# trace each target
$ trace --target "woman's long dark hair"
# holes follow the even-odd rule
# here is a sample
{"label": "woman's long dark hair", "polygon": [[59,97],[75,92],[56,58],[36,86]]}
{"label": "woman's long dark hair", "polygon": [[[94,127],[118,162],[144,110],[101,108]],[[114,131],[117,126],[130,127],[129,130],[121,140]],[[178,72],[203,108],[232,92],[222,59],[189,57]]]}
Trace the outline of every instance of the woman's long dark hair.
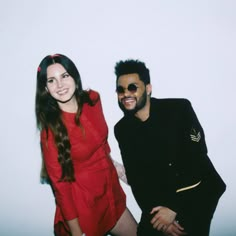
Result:
{"label": "woman's long dark hair", "polygon": [[[92,106],[95,102],[91,100],[89,96],[88,91],[83,90],[82,85],[81,78],[79,73],[75,65],[69,58],[61,54],[47,55],[41,62],[38,68],[37,75],[37,81],[35,103],[36,104],[35,109],[37,125],[38,129],[42,132],[44,129],[48,135],[48,129],[50,129],[54,135],[54,139],[58,152],[58,162],[60,163],[62,170],[62,175],[59,181],[66,181],[70,182],[75,180],[74,175],[74,170],[73,165],[70,154],[71,146],[66,127],[63,123],[61,116],[61,111],[58,105],[56,100],[46,91],[47,73],[47,68],[51,65],[57,63],[61,64],[69,74],[74,80],[76,85],[75,95],[78,105],[78,109],[75,117],[75,121],[78,126],[80,126],[80,122],[79,118],[82,111],[83,104],[86,103],[90,104]],[[43,159],[42,158],[41,178],[41,182],[48,182],[50,181],[47,174]]]}

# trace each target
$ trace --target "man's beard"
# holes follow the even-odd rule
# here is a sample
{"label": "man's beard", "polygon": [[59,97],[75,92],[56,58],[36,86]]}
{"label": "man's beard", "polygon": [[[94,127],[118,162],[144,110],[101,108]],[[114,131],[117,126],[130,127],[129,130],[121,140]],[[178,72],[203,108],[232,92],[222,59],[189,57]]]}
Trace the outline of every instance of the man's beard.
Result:
{"label": "man's beard", "polygon": [[147,93],[145,90],[139,100],[138,102],[136,97],[135,100],[136,98],[136,106],[132,109],[126,109],[122,102],[121,103],[118,99],[118,104],[120,108],[124,113],[124,115],[132,116],[134,115],[146,105],[147,99]]}

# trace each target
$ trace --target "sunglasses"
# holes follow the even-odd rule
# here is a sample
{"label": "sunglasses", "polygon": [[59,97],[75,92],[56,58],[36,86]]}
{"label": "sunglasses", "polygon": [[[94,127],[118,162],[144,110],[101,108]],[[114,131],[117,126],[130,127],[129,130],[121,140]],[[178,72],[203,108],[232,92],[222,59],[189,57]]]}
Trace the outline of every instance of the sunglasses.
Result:
{"label": "sunglasses", "polygon": [[120,94],[124,94],[126,89],[131,93],[135,93],[136,92],[138,88],[135,84],[131,83],[132,84],[129,84],[127,88],[125,88],[121,86],[117,86],[116,90],[117,94],[122,95]]}

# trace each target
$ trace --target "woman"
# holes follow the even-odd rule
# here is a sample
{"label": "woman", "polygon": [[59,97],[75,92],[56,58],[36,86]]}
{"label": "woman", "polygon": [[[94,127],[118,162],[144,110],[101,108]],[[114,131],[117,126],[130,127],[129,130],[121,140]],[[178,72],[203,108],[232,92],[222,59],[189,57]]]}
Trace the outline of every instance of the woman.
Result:
{"label": "woman", "polygon": [[38,68],[37,77],[36,100],[36,114],[37,124],[41,134],[41,145],[43,157],[43,169],[41,174],[45,178],[44,172],[46,173],[53,190],[56,202],[56,209],[54,225],[55,236],[79,236],[83,235],[90,236],[101,236],[109,233],[113,235],[128,236],[136,235],[137,224],[134,218],[126,207],[126,198],[119,182],[116,170],[109,155],[110,151],[109,145],[107,141],[108,129],[102,110],[101,101],[98,93],[92,90],[87,91],[83,90],[80,75],[74,63],[66,56],[60,54],[56,54],[51,56],[46,56],[41,62]]}

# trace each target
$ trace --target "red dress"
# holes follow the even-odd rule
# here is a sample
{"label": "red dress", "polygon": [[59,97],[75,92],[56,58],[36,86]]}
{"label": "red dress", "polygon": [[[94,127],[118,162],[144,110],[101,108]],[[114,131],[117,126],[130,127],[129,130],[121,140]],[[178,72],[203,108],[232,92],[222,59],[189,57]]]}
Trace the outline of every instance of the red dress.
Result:
{"label": "red dress", "polygon": [[114,226],[124,211],[126,206],[126,197],[120,185],[115,168],[109,156],[110,148],[107,142],[108,128],[103,115],[101,103],[98,92],[90,90],[89,93],[91,98],[94,100],[98,99],[97,103],[93,106],[89,106],[88,104],[84,104],[80,119],[83,129],[77,126],[74,120],[76,114],[63,112],[62,117],[67,129],[71,145],[71,156],[74,168],[76,181],[71,183],[58,181],[61,176],[61,167],[58,161],[57,156],[58,156],[52,132],[49,129],[47,141],[46,137],[46,132],[42,130],[41,137],[43,154],[46,168],[52,184],[55,195],[56,203],[56,209],[54,225],[55,234],[58,236],[66,236],[70,235],[66,220],[71,220],[77,217],[82,231],[88,236],[102,236]]}

